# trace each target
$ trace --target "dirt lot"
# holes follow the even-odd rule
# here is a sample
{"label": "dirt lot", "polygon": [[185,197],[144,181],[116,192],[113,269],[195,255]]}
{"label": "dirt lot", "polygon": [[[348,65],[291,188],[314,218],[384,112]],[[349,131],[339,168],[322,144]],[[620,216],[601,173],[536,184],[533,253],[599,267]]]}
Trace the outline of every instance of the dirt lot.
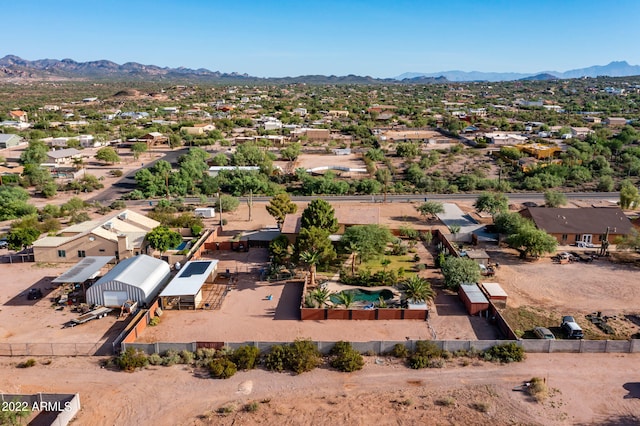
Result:
{"label": "dirt lot", "polygon": [[366,169],[364,162],[359,154],[340,155],[330,154],[300,154],[296,161],[294,169],[299,168],[308,169],[325,166],[335,166],[351,168],[357,168]]}
{"label": "dirt lot", "polygon": [[[631,425],[640,422],[640,384],[635,366],[640,359],[638,354],[531,354],[523,363],[500,365],[476,361],[466,366],[459,360],[450,361],[443,369],[411,370],[389,358],[368,358],[363,371],[347,374],[322,368],[297,376],[257,370],[239,373],[227,380],[211,380],[197,370],[179,365],[171,367],[152,367],[130,374],[101,368],[97,358],[41,358],[35,367],[23,369],[14,367],[24,359],[0,358],[0,391],[8,393],[64,392],[79,393],[82,406],[74,424],[109,425],[132,424],[183,425],[251,425],[255,424],[304,425],[366,424],[397,425],[425,424],[448,425],[524,424],[529,425]],[[534,376],[544,378],[550,388],[549,397],[540,404],[523,393],[511,389]],[[247,412],[242,407],[252,402],[257,402],[257,411]],[[230,414],[217,414],[221,408],[229,408]]]}

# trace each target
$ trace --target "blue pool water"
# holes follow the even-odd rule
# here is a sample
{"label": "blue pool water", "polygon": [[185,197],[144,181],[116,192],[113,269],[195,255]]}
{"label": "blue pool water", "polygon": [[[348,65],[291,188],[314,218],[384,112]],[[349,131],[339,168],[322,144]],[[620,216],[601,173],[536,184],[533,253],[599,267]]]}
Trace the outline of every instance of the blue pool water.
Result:
{"label": "blue pool water", "polygon": [[182,250],[187,246],[188,242],[189,241],[182,241],[177,247],[173,249],[178,251]]}
{"label": "blue pool water", "polygon": [[[369,290],[355,289],[353,290],[346,290],[342,292],[349,293],[354,293],[354,301],[376,302],[382,297],[385,301],[394,298],[394,293],[390,290],[386,289],[378,290]],[[338,304],[339,300],[336,294],[330,296],[330,301],[334,304]]]}

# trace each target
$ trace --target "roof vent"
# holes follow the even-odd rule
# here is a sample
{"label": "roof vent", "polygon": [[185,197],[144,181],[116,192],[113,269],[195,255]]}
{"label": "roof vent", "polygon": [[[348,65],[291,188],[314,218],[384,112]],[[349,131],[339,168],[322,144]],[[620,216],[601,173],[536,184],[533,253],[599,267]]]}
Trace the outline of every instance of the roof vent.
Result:
{"label": "roof vent", "polygon": [[103,228],[107,230],[111,230],[113,226],[114,225],[110,222],[106,222],[106,223],[102,225]]}
{"label": "roof vent", "polygon": [[118,218],[122,220],[126,220],[127,218],[127,212],[124,212],[120,214],[119,213]]}

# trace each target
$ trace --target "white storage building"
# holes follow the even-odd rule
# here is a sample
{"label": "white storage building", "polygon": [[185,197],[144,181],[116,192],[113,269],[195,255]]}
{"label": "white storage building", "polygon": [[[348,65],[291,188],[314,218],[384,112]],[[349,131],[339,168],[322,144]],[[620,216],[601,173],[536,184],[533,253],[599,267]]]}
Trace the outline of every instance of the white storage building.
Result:
{"label": "white storage building", "polygon": [[103,305],[109,307],[118,307],[130,300],[138,303],[142,306],[148,306],[157,295],[163,286],[170,279],[170,267],[166,262],[147,255],[139,255],[122,261],[101,278],[91,287],[87,291],[86,298],[88,304]]}
{"label": "white storage building", "polygon": [[161,305],[163,309],[199,309],[203,303],[203,286],[209,285],[214,283],[216,275],[218,260],[199,260],[197,261],[190,261],[185,264],[179,274],[173,278],[160,295]]}

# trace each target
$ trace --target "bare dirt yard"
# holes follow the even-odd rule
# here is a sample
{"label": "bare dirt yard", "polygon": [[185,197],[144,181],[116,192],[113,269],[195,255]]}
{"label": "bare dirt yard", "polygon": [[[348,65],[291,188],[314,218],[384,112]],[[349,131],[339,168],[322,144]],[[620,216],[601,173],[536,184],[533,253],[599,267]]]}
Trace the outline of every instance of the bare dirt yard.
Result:
{"label": "bare dirt yard", "polygon": [[[395,359],[367,357],[363,370],[348,374],[322,368],[298,376],[270,372],[260,369],[238,373],[228,380],[213,380],[198,370],[182,365],[167,367],[151,367],[130,374],[100,367],[100,359],[93,357],[67,357],[39,358],[33,368],[15,368],[22,359],[0,357],[0,391],[6,393],[29,393],[46,392],[79,393],[82,406],[74,424],[107,425],[142,424],[173,425],[319,425],[354,424],[409,425],[413,424],[458,425],[636,425],[640,420],[640,383],[637,366],[640,354],[530,354],[524,362],[504,365],[454,359],[441,369],[410,370]],[[548,397],[538,403],[525,393],[511,390],[533,377],[544,378],[549,389]]]}
{"label": "bare dirt yard", "polygon": [[298,156],[295,164],[295,168],[311,169],[316,167],[333,166],[364,169],[366,167],[360,154],[339,155],[331,154],[302,154]]}

